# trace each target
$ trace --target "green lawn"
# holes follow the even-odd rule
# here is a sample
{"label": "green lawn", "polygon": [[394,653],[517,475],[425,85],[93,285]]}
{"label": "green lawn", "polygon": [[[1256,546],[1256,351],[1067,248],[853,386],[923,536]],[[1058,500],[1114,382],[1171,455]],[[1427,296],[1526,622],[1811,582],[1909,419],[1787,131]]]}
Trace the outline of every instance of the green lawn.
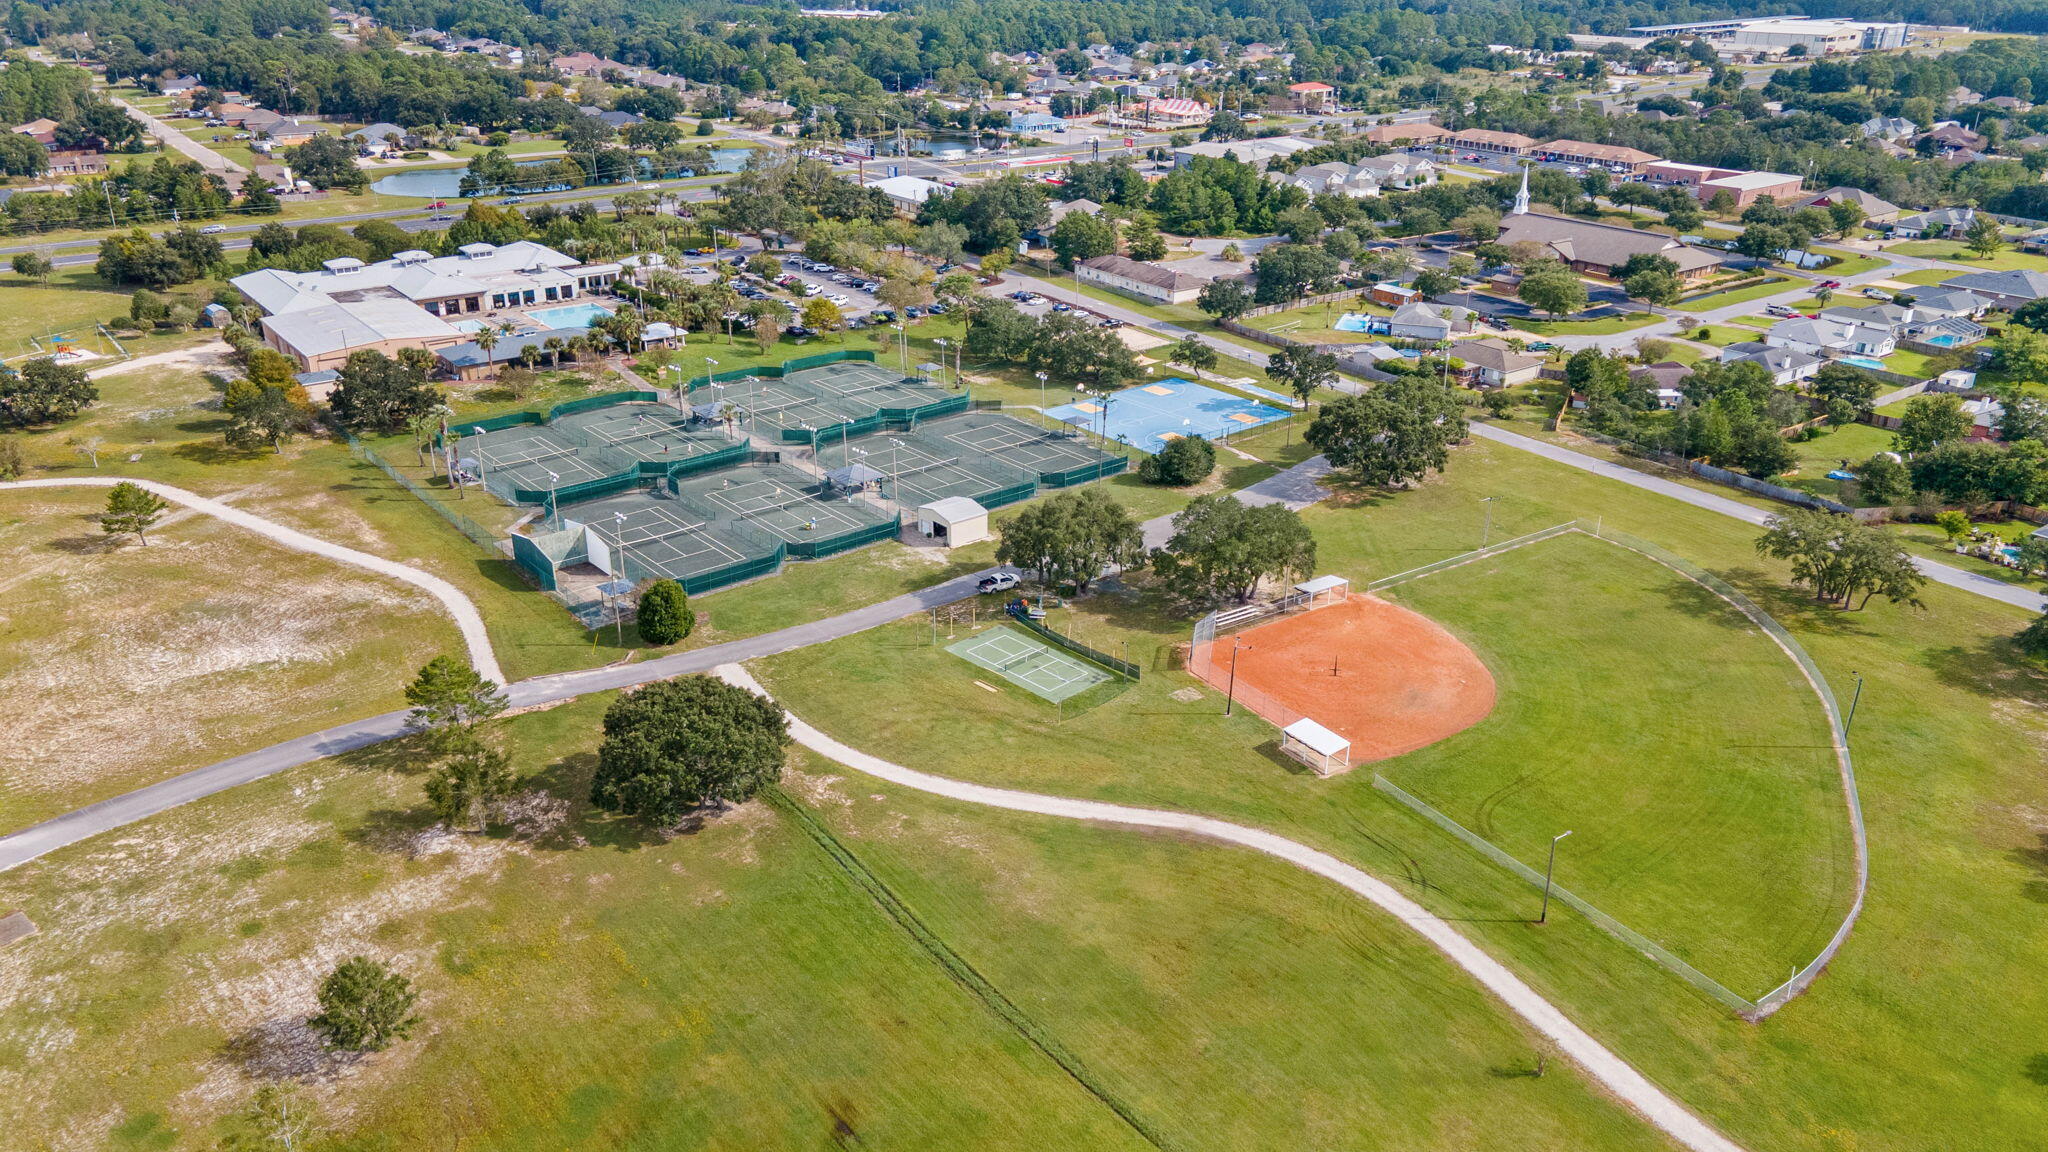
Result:
{"label": "green lawn", "polygon": [[1688,339],[1699,340],[1719,349],[1733,344],[1760,340],[1763,334],[1761,330],[1749,328],[1730,322],[1707,325],[1708,334],[1704,339],[1688,334]]}
{"label": "green lawn", "polygon": [[1610,335],[1630,331],[1658,323],[1663,317],[1647,312],[1635,312],[1622,315],[1586,320],[1548,320],[1521,318],[1511,321],[1514,328],[1541,335]]}
{"label": "green lawn", "polygon": [[[0,272],[0,357],[13,358],[48,350],[48,338],[56,333],[77,338],[81,346],[114,356],[115,350],[93,331],[93,325],[128,314],[131,292],[108,289],[90,267],[58,269],[46,285],[6,272]],[[179,346],[200,339],[194,333],[150,333],[135,340],[121,341],[136,356]],[[197,307],[211,301],[212,285],[205,282],[185,285],[166,294],[169,298]],[[109,360],[86,365],[93,369],[113,362]]]}
{"label": "green lawn", "polygon": [[[2048,996],[2029,975],[2048,962],[2048,936],[2037,933],[2040,831],[2028,814],[2038,791],[2037,764],[2012,750],[2048,737],[2048,675],[2016,663],[2008,638],[2026,614],[1952,589],[1928,586],[1921,612],[1876,603],[1858,613],[1817,607],[1753,550],[1755,528],[1481,442],[1458,452],[1447,475],[1400,495],[1350,494],[1305,514],[1319,541],[1318,569],[1366,578],[1426,564],[1477,542],[1484,496],[1495,496],[1494,532],[1527,532],[1583,513],[1697,559],[1737,585],[1793,631],[1842,690],[1865,677],[1854,737],[1873,854],[1871,902],[1848,946],[1808,994],[1762,1025],[1744,1024],[1590,927],[1556,915],[1542,933],[1528,930],[1534,895],[1433,829],[1383,801],[1360,776],[1317,782],[1270,757],[1271,731],[1241,716],[1225,721],[1213,696],[1184,704],[1163,693],[1176,684],[1161,640],[1184,638],[1185,619],[1159,618],[1144,601],[1109,595],[1070,611],[1083,639],[1116,652],[1125,642],[1148,676],[1122,696],[1064,724],[1039,702],[962,687],[945,691],[959,712],[935,717],[926,699],[893,706],[921,636],[903,628],[885,666],[849,651],[886,634],[770,659],[763,671],[797,712],[834,735],[925,769],[1122,801],[1203,811],[1260,824],[1317,844],[1386,877],[1484,943],[1644,1071],[1749,1147],[1896,1152],[1942,1145],[1953,1131],[1968,1130],[1977,1149],[2031,1149],[2048,1109],[2026,1065],[2048,1023]],[[1560,611],[1599,614],[1606,599],[1567,588]],[[1701,666],[1672,697],[1712,690],[1717,669]],[[1558,719],[1585,727],[1595,712],[1576,701]],[[1136,757],[1118,751],[1141,733],[1155,736]],[[1729,748],[1730,758],[1787,751]],[[819,673],[851,677],[859,691]]]}
{"label": "green lawn", "polygon": [[340,957],[367,952],[397,966],[420,986],[425,1027],[391,1051],[353,1065],[315,1062],[316,1149],[430,1147],[449,1139],[502,1149],[901,1147],[943,1149],[1376,1148],[1517,1150],[1535,1146],[1640,1152],[1666,1147],[1641,1121],[1596,1091],[1411,933],[1342,891],[1252,854],[938,802],[798,755],[785,782],[794,805],[748,804],[675,836],[595,817],[584,803],[604,696],[495,725],[528,789],[523,822],[482,837],[431,832],[416,767],[396,748],[316,765],[160,816],[139,836],[101,839],[0,876],[0,903],[29,911],[44,931],[0,954],[0,979],[37,989],[0,1019],[0,1046],[20,1088],[0,1098],[0,1121],[30,1144],[63,1136],[103,1147],[211,1148],[270,1068],[302,1051],[315,980]]}
{"label": "green lawn", "polygon": [[1745,302],[1782,293],[1795,286],[1786,277],[1772,276],[1758,283],[1743,287],[1713,293],[1681,301],[1672,307],[1684,312],[1703,312],[1734,304]]}
{"label": "green lawn", "polygon": [[1979,257],[1962,242],[1955,240],[1915,240],[1891,245],[1885,251],[1903,255],[1950,261],[1974,269],[2048,271],[2048,257],[2004,249],[1985,257]]}
{"label": "green lawn", "polygon": [[[1433,748],[1382,764],[1385,773],[1528,862],[1541,863],[1538,847],[1563,827],[1583,830],[1567,885],[1739,992],[1758,997],[1819,949],[1848,903],[1836,865],[1847,850],[1841,801],[1819,711],[1796,668],[1727,606],[1672,573],[1603,542],[1571,537],[1401,586],[1397,596],[1463,635],[1487,662],[1502,690],[1500,707],[1480,725]],[[920,630],[916,622],[768,661],[772,685],[797,713],[859,747],[890,747],[932,770],[1051,791],[1192,789],[1293,807],[1333,790],[1355,805],[1370,770],[1302,795],[1258,755],[1271,730],[1258,724],[1211,728],[1216,719],[1171,698],[1190,678],[1159,672],[1084,716],[1067,717],[1057,745],[1026,755],[1017,738],[1043,705],[1028,697],[982,705],[972,670],[938,646],[905,650]],[[1087,642],[1157,669],[1160,653],[1183,637],[1153,602],[1140,598],[1107,609],[1060,614]],[[1718,670],[1711,682],[1697,682],[1701,662]],[[1647,758],[1659,765],[1654,778],[1640,772]]]}
{"label": "green lawn", "polygon": [[1830,278],[1843,278],[1862,274],[1884,267],[1887,262],[1880,256],[1846,250],[1821,247],[1816,252],[1836,258],[1836,262],[1819,270],[1823,276]]}
{"label": "green lawn", "polygon": [[1962,271],[1947,269],[1920,269],[1889,277],[1889,279],[1903,283],[1919,285],[1935,285],[1944,283],[1958,276],[1968,274]]}
{"label": "green lawn", "polygon": [[1776,482],[1827,498],[1851,504],[1859,503],[1852,498],[1853,483],[1827,479],[1827,472],[1841,468],[1845,460],[1851,472],[1864,461],[1879,453],[1893,450],[1893,432],[1864,424],[1851,424],[1838,427],[1821,426],[1824,433],[1816,439],[1788,441],[1798,457],[1797,473],[1773,478]]}

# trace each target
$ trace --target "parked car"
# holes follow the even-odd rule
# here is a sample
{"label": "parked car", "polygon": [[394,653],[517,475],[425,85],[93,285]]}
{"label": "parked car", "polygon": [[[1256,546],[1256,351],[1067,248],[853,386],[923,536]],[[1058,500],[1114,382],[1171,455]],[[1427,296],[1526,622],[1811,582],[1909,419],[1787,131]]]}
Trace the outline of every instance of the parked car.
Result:
{"label": "parked car", "polygon": [[1862,290],[1861,295],[1868,298],[1884,301],[1889,301],[1893,299],[1892,295],[1885,291],[1874,288],[1866,288]]}
{"label": "parked car", "polygon": [[224,224],[210,224],[200,229],[201,234],[206,235],[215,235],[224,233],[228,230]]}
{"label": "parked car", "polygon": [[1843,286],[1841,281],[1836,279],[1829,279],[1819,283],[1816,287],[1831,289],[1838,289]]}
{"label": "parked car", "polygon": [[986,594],[1010,590],[1018,586],[1020,582],[1018,577],[1011,573],[1003,572],[993,574],[983,578],[978,582],[977,589],[982,594]]}
{"label": "parked car", "polygon": [[456,218],[451,214],[441,213],[433,215],[429,218],[429,222],[436,223],[453,221]]}

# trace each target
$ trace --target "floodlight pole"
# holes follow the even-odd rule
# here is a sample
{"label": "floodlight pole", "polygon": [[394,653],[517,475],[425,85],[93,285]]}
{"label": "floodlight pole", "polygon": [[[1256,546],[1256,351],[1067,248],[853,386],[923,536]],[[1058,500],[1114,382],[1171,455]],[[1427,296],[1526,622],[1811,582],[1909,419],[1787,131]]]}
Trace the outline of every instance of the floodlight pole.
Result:
{"label": "floodlight pole", "polygon": [[1554,866],[1558,842],[1572,834],[1570,829],[1553,838],[1550,844],[1548,859],[1546,867],[1542,907],[1537,924],[1547,923],[1547,911],[1551,895]]}
{"label": "floodlight pole", "polygon": [[1225,717],[1232,716],[1234,707],[1234,691],[1237,657],[1240,650],[1244,647],[1241,643],[1241,638],[1233,636],[1232,658],[1228,682]]}
{"label": "floodlight pole", "polygon": [[1048,373],[1044,371],[1038,371],[1035,375],[1040,384],[1041,392],[1041,399],[1040,410],[1042,417],[1046,411],[1045,396],[1045,390],[1048,377]]}
{"label": "floodlight pole", "polygon": [[1487,547],[1490,540],[1490,529],[1492,513],[1492,504],[1500,497],[1494,496],[1482,497],[1485,513],[1485,519],[1480,550],[1484,551]]}
{"label": "floodlight pole", "polygon": [[1842,728],[1845,743],[1853,723],[1865,681],[1860,672],[1852,672],[1856,685],[1849,711]]}

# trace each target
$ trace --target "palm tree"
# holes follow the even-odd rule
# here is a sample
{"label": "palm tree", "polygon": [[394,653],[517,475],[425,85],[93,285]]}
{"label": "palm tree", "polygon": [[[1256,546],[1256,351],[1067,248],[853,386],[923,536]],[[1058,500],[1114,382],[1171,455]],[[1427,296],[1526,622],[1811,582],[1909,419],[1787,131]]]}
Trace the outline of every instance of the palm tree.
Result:
{"label": "palm tree", "polygon": [[486,372],[490,369],[491,354],[500,341],[499,331],[493,327],[486,326],[474,334],[473,340],[486,356]]}
{"label": "palm tree", "polygon": [[560,336],[548,336],[542,345],[548,354],[550,366],[554,367],[559,365],[561,355],[566,346],[565,341]]}

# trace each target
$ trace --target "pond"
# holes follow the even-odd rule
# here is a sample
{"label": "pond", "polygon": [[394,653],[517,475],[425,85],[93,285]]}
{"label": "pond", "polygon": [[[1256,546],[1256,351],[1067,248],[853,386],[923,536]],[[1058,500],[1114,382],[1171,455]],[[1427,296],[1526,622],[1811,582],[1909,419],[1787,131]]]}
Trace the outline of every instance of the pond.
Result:
{"label": "pond", "polygon": [[[383,177],[371,184],[371,190],[380,194],[436,199],[453,199],[460,196],[461,181],[466,172],[464,167],[407,170]],[[716,148],[711,150],[716,172],[736,172],[742,167],[751,148]],[[534,168],[553,163],[550,159],[519,162],[519,168]]]}

